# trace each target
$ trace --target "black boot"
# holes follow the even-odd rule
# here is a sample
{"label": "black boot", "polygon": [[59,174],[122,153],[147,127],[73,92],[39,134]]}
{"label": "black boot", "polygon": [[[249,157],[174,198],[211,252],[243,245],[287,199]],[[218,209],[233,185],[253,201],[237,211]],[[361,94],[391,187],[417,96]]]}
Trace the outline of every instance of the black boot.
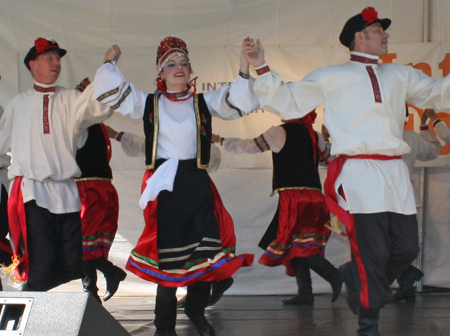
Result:
{"label": "black boot", "polygon": [[210,296],[211,284],[207,282],[197,282],[197,283],[187,288],[185,314],[192,322],[201,336],[216,336],[215,331],[206,319],[204,313]]}
{"label": "black boot", "polygon": [[294,269],[298,288],[298,294],[291,298],[286,300],[282,300],[282,303],[288,305],[311,305],[314,301],[314,297],[312,291],[312,285],[310,271],[309,267],[304,263],[304,258],[300,258],[296,257],[291,260],[292,265]]}
{"label": "black boot", "polygon": [[208,302],[208,306],[211,306],[218,302],[219,300],[227,289],[230,288],[234,281],[234,279],[230,277],[230,278],[225,279],[220,281],[216,281],[211,283],[211,294]]}
{"label": "black boot", "polygon": [[99,270],[104,274],[106,281],[107,289],[102,301],[107,301],[114,295],[118,288],[121,281],[125,279],[127,275],[125,271],[118,267],[113,264],[103,256],[102,257],[89,261],[92,266]]}
{"label": "black boot", "polygon": [[320,276],[330,283],[333,293],[332,300],[330,301],[335,302],[340,295],[342,288],[342,280],[339,273],[338,269],[335,267],[326,259],[319,254],[317,254],[312,256],[306,257],[305,260],[310,269],[314,271]]}
{"label": "black boot", "polygon": [[354,279],[351,268],[351,262],[349,262],[339,267],[339,271],[341,278],[344,282],[346,286],[347,294],[346,300],[348,305],[354,314],[358,315],[360,307],[360,299]]}
{"label": "black boot", "polygon": [[358,325],[359,323],[359,328],[357,332],[357,336],[379,336],[378,327],[379,313],[379,309],[368,309],[360,306],[360,311]]}
{"label": "black boot", "polygon": [[90,265],[88,261],[83,261],[82,265],[83,275],[82,281],[83,287],[83,291],[91,293],[100,303],[101,301],[98,295],[97,278],[97,272],[96,268],[91,265]]}
{"label": "black boot", "polygon": [[407,302],[415,302],[415,290],[414,285],[415,281],[420,281],[425,274],[416,267],[410,265],[409,267],[397,280],[399,287],[397,291],[393,297],[394,301],[404,300]]}

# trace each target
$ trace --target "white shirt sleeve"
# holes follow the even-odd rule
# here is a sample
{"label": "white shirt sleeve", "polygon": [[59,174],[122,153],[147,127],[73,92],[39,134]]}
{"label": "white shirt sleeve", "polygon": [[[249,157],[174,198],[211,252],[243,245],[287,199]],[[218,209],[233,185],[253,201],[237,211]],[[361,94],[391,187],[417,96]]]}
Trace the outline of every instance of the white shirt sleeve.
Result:
{"label": "white shirt sleeve", "polygon": [[441,145],[435,134],[429,130],[425,130],[420,132],[420,137],[415,145],[417,146],[418,152],[417,159],[421,161],[427,161],[435,159],[438,157],[441,149]]}
{"label": "white shirt sleeve", "polygon": [[147,97],[148,93],[143,92],[136,89],[133,84],[127,82],[122,72],[116,65],[109,63],[105,63],[97,70],[94,81],[93,96],[103,104],[110,106],[114,110],[121,113],[123,116],[129,114],[134,119],[138,119],[143,117]]}
{"label": "white shirt sleeve", "polygon": [[324,102],[325,98],[317,71],[310,72],[303,80],[296,82],[285,83],[276,71],[271,71],[259,76],[255,81],[254,90],[263,109],[274,113],[286,120],[303,117],[309,113]]}
{"label": "white shirt sleeve", "polygon": [[445,142],[448,144],[450,144],[450,130],[448,126],[444,122],[440,121],[434,127],[436,131],[438,136]]}
{"label": "white shirt sleeve", "polygon": [[[9,104],[6,109],[5,113],[3,113],[3,109],[1,109],[0,130],[0,157],[5,157],[6,153],[11,150],[11,138],[13,126],[13,113],[12,109],[13,104]],[[1,159],[0,162],[0,167],[9,167],[9,161]]]}
{"label": "white shirt sleeve", "polygon": [[254,78],[245,79],[238,75],[237,77],[231,86],[224,85],[217,90],[205,92],[204,95],[205,101],[212,116],[218,117],[218,118],[231,120],[244,116],[259,108],[259,103],[253,88]]}
{"label": "white shirt sleeve", "polygon": [[141,155],[144,156],[145,154],[145,137],[143,137],[130,133],[124,133],[121,138],[120,140],[121,146],[126,155],[132,157],[137,157]]}
{"label": "white shirt sleeve", "polygon": [[227,138],[223,140],[223,146],[226,151],[231,153],[240,154],[244,153],[249,154],[260,153],[269,150],[273,152],[278,153],[283,147],[285,143],[286,139],[286,133],[283,127],[279,126],[271,127],[271,128],[257,138],[251,139]]}

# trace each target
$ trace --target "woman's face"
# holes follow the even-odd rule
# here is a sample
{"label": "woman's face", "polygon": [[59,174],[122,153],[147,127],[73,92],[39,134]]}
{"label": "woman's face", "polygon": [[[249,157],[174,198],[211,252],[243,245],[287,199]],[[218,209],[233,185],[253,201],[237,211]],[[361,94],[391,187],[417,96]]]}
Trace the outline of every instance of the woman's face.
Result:
{"label": "woman's face", "polygon": [[174,53],[169,55],[163,67],[161,74],[162,79],[165,80],[168,91],[181,91],[185,89],[190,80],[191,68],[186,56]]}

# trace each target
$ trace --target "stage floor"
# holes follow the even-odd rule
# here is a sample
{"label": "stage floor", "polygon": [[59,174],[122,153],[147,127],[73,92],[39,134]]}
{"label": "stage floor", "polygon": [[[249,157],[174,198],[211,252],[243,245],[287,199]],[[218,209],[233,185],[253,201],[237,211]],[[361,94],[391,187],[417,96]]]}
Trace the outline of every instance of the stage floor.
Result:
{"label": "stage floor", "polygon": [[[206,314],[207,318],[216,331],[217,336],[296,336],[300,335],[311,336],[351,336],[356,335],[357,325],[357,317],[348,309],[344,294],[332,305],[330,294],[315,295],[315,303],[311,306],[285,306],[280,301],[290,296],[225,296],[214,306],[208,308]],[[417,294],[415,303],[390,303],[381,311],[379,329],[382,336],[423,336],[450,335],[450,293],[432,294],[423,294]],[[153,323],[155,297],[114,297],[103,305],[127,330],[132,335],[140,335],[153,336],[155,331]],[[179,308],[176,329],[178,336],[198,336],[196,330],[185,315],[182,309]]]}

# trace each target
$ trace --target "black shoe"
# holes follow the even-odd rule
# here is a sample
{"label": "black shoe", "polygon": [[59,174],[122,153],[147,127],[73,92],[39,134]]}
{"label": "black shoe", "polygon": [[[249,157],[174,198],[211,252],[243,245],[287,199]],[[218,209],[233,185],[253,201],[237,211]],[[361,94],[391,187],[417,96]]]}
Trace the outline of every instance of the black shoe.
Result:
{"label": "black shoe", "polygon": [[357,336],[380,336],[378,329],[379,309],[369,309],[361,307],[360,312],[358,324],[359,324],[359,328],[357,332]]}
{"label": "black shoe", "polygon": [[177,308],[185,308],[186,306],[186,295],[184,296],[179,300],[177,302]]}
{"label": "black shoe", "polygon": [[174,329],[172,330],[166,331],[162,331],[157,329],[154,335],[155,336],[177,336],[177,335]]}
{"label": "black shoe", "polygon": [[399,287],[396,293],[394,294],[393,299],[395,301],[405,300],[407,302],[415,302],[415,293],[414,282],[421,280],[424,275],[424,273],[417,268],[413,266],[409,266],[409,267],[397,280]]}
{"label": "black shoe", "polygon": [[127,273],[120,268],[116,266],[115,265],[116,271],[114,276],[106,277],[106,281],[107,287],[105,295],[103,297],[103,301],[107,301],[108,300],[115,294],[118,289],[120,282],[124,280],[126,278],[127,274]]}
{"label": "black shoe", "polygon": [[195,313],[191,312],[187,309],[185,309],[185,313],[192,322],[201,336],[216,336],[214,329],[212,327],[206,319],[204,315],[204,313]]}
{"label": "black shoe", "polygon": [[211,295],[208,302],[208,306],[211,306],[218,302],[226,290],[230,288],[234,281],[234,279],[232,278],[228,278],[217,282],[212,282],[212,286],[211,284],[212,290]]}
{"label": "black shoe", "polygon": [[339,267],[339,273],[343,282],[345,283],[347,294],[346,300],[348,305],[354,314],[357,315],[359,314],[360,304],[360,300],[354,280],[351,271],[351,263],[349,262]]}
{"label": "black shoe", "polygon": [[312,305],[314,302],[314,297],[312,292],[300,292],[295,296],[289,299],[282,300],[282,303],[286,305]]}
{"label": "black shoe", "polygon": [[319,254],[318,254],[303,258],[304,259],[308,267],[314,271],[320,276],[326,280],[330,284],[333,293],[331,301],[334,302],[336,301],[340,294],[342,289],[342,280],[340,275],[338,269],[331,264],[326,258]]}

